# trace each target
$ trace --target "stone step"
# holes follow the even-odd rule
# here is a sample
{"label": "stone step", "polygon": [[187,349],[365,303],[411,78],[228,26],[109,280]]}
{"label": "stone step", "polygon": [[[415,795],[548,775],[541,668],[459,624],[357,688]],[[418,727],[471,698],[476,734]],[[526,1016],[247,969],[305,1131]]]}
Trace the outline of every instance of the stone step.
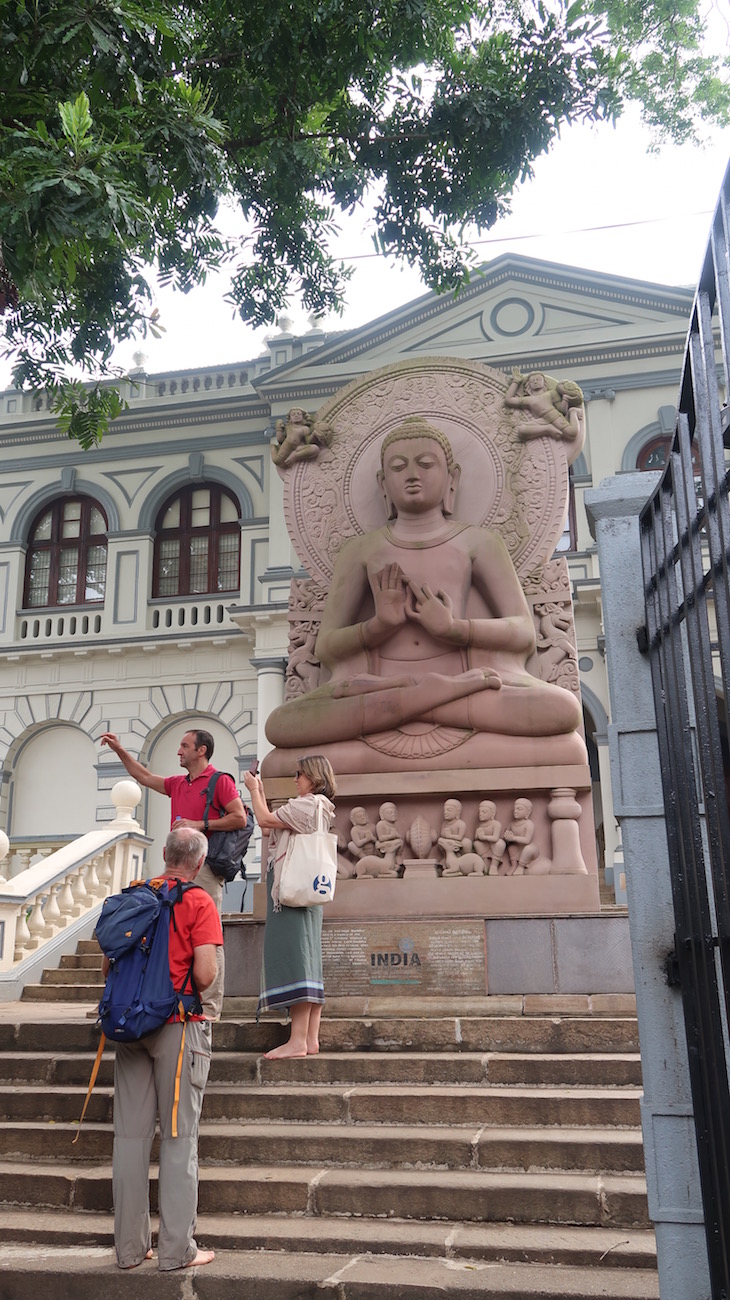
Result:
{"label": "stone step", "polygon": [[[199,1214],[196,1229],[199,1240],[215,1250],[296,1251],[306,1253],[361,1253],[450,1258],[460,1260],[603,1267],[607,1270],[633,1268],[647,1271],[656,1267],[655,1239],[652,1230],[621,1230],[567,1226],[551,1229],[541,1225],[438,1222],[423,1222],[399,1219],[379,1219],[376,1224],[364,1219],[318,1218],[316,1234],[312,1232],[312,1219],[305,1216],[278,1217],[251,1214],[220,1217]],[[111,1246],[113,1242],[113,1220],[105,1214],[36,1210],[31,1218],[27,1210],[5,1207],[0,1218],[0,1241],[54,1246]]]}
{"label": "stone step", "polygon": [[[201,1214],[238,1215],[247,1213],[380,1218],[443,1219],[471,1222],[572,1225],[621,1229],[649,1227],[644,1176],[638,1173],[517,1172],[463,1169],[458,1170],[338,1169],[325,1164],[302,1167],[250,1166],[200,1166],[199,1209]],[[112,1211],[111,1166],[26,1163],[5,1160],[0,1161],[0,1184],[4,1198],[9,1204],[108,1212]],[[150,1178],[151,1204],[156,1205],[157,1170],[153,1165]]]}
{"label": "stone step", "polygon": [[[643,1150],[640,1132],[633,1130],[554,1128],[500,1128],[492,1126],[402,1126],[280,1122],[276,1124],[256,1123],[231,1125],[202,1123],[200,1135],[199,1153],[201,1164],[294,1165],[328,1164],[339,1167],[382,1169],[404,1168],[481,1169],[522,1171],[567,1170],[589,1173],[643,1172]],[[56,1122],[52,1153],[48,1146],[48,1123],[7,1123],[0,1126],[0,1159],[47,1162],[61,1155],[64,1160],[83,1163],[111,1161],[113,1136],[111,1123],[85,1123],[77,1144],[72,1144],[78,1132],[77,1123]]]}
{"label": "stone step", "polygon": [[[445,1068],[436,1067],[432,1056],[389,1054],[352,1054],[341,1058],[323,1052],[316,1067],[302,1069],[261,1061],[260,1052],[216,1053],[211,1066],[210,1082],[244,1083],[259,1077],[266,1081],[297,1080],[333,1082],[344,1077],[361,1080],[377,1077],[384,1082],[405,1077],[428,1082],[437,1075],[453,1082],[484,1082],[493,1085],[520,1085],[574,1087],[584,1086],[621,1087],[641,1085],[640,1061],[632,1054],[559,1056],[555,1057],[500,1053],[447,1055]],[[4,1052],[0,1056],[0,1081],[8,1083],[19,1081],[74,1084],[89,1081],[91,1054],[60,1054]],[[102,1060],[100,1081],[111,1080],[113,1067],[112,1050]]]}
{"label": "stone step", "polygon": [[[70,984],[54,983],[50,982],[39,984],[25,984],[22,995],[22,1001],[59,1002],[73,1002],[98,1004],[103,990],[103,983],[93,984]],[[57,970],[52,974],[59,974]]]}
{"label": "stone step", "polygon": [[77,972],[92,970],[101,972],[102,966],[102,955],[98,948],[96,952],[86,953],[77,952],[73,954],[67,954],[61,957],[60,968],[68,970],[73,970]]}
{"label": "stone step", "polygon": [[62,965],[58,968],[44,970],[42,976],[42,987],[47,988],[60,985],[71,987],[86,987],[90,984],[98,984],[103,987],[104,982],[101,972],[101,967],[99,963],[94,967],[79,967]]}
{"label": "stone step", "polygon": [[[565,1054],[638,1054],[637,1021],[627,1018],[559,1018],[547,1021],[536,1018],[488,1016],[478,1017],[330,1017],[328,1004],[322,1024],[322,1043],[326,1052],[481,1051],[555,1056]],[[79,1012],[78,1021],[59,1023],[52,1013],[39,1011],[38,1020],[16,1025],[0,1023],[0,1050],[60,1051],[97,1049],[98,1031],[93,1018]],[[283,1022],[267,1020],[257,1025],[253,1017],[238,1019],[227,1018],[216,1024],[213,1037],[214,1052],[256,1050],[264,1044],[272,1047],[289,1035]]]}
{"label": "stone step", "polygon": [[[264,1087],[254,1083],[234,1085],[209,1083],[205,1095],[202,1114],[206,1122],[305,1122],[355,1124],[401,1124],[458,1125],[468,1121],[472,1126],[491,1125],[510,1127],[632,1128],[639,1125],[641,1093],[639,1089],[593,1089],[519,1088],[413,1085],[406,1090],[381,1084],[317,1087],[302,1085]],[[52,1086],[4,1085],[0,1088],[0,1115],[15,1123],[38,1120],[71,1123],[80,1116],[87,1086],[57,1085]],[[92,1121],[110,1122],[112,1114],[111,1062],[103,1062],[104,1082],[95,1086],[87,1113]]]}
{"label": "stone step", "polygon": [[74,1246],[45,1248],[42,1252],[29,1252],[26,1245],[0,1245],[0,1262],[6,1294],[14,1300],[67,1300],[70,1294],[77,1300],[127,1300],[134,1290],[149,1300],[171,1300],[184,1296],[215,1296],[217,1300],[239,1300],[243,1293],[261,1300],[319,1300],[329,1295],[340,1300],[442,1300],[450,1295],[465,1300],[576,1300],[659,1300],[658,1274],[649,1270],[500,1263],[478,1263],[450,1258],[406,1259],[385,1255],[302,1253],[273,1254],[263,1251],[221,1251],[212,1264],[186,1275],[156,1273],[154,1259],[134,1272],[134,1283],[116,1268],[110,1248],[93,1245],[81,1252]]}

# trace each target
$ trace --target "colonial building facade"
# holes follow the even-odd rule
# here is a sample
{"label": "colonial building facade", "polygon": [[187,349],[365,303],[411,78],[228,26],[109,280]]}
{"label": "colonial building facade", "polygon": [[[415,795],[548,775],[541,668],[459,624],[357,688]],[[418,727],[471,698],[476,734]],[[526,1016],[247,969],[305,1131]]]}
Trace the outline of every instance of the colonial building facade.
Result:
{"label": "colonial building facade", "polygon": [[[580,383],[586,402],[587,444],[572,470],[571,508],[560,547],[568,557],[575,606],[578,660],[594,786],[599,862],[611,875],[620,850],[612,803],[607,749],[608,705],[597,554],[582,504],[585,489],[620,471],[661,467],[674,423],[676,392],[693,292],[507,255],[490,263],[457,300],[429,294],[359,330],[330,335],[316,328],[301,338],[282,332],[270,339],[265,356],[235,366],[152,375],[139,371],[127,386],[128,409],[95,450],[85,453],[58,433],[44,398],[12,391],[0,394],[0,752],[2,783],[0,819],[13,843],[57,843],[112,820],[110,789],[123,773],[113,754],[99,748],[98,735],[112,729],[153,772],[175,772],[180,735],[191,723],[208,727],[216,739],[215,765],[239,777],[254,756],[266,753],[265,720],[284,697],[288,650],[289,580],[301,572],[286,531],[281,484],[269,451],[275,424],[294,406],[311,412],[356,377],[396,361],[433,356],[478,360],[505,372],[535,370]],[[169,824],[166,801],[151,794],[137,813],[158,847]]]}

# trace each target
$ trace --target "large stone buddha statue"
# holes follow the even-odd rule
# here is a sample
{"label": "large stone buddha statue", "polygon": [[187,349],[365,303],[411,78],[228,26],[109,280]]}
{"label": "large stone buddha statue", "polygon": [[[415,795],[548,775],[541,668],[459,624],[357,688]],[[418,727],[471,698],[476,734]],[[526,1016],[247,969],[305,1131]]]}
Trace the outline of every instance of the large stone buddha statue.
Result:
{"label": "large stone buddha statue", "polygon": [[288,774],[297,755],[313,748],[328,755],[337,773],[465,767],[489,768],[540,763],[585,763],[580,704],[575,693],[534,676],[527,666],[536,646],[535,624],[512,559],[499,531],[458,519],[459,470],[448,437],[435,422],[420,415],[402,419],[380,444],[380,468],[371,489],[384,497],[387,522],[344,541],[336,557],[314,652],[322,667],[320,684],[272,712],[266,732],[276,750],[265,760],[268,775]]}

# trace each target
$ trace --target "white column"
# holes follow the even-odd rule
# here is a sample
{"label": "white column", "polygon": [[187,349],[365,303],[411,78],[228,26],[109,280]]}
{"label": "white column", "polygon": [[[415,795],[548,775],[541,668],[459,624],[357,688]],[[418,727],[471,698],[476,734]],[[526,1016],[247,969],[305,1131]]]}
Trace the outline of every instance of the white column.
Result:
{"label": "white column", "polygon": [[260,762],[273,747],[268,741],[265,734],[265,725],[270,714],[284,702],[284,694],[286,658],[280,655],[254,658],[250,661],[257,671],[257,752]]}

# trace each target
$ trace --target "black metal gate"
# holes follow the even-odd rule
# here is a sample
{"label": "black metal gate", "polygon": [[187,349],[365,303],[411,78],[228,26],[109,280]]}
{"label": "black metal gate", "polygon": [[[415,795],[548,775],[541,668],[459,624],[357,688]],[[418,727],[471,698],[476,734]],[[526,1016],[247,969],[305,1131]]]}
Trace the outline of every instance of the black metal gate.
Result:
{"label": "black metal gate", "polygon": [[730,700],[730,514],[725,446],[728,428],[728,381],[730,377],[730,167],[724,182],[694,304],[683,367],[676,430],[661,483],[640,517],[647,620],[644,645],[650,656],[657,721],[675,917],[676,976],[681,984],[713,1300],[730,1300],[730,945],[730,819],[728,796],[726,701]]}

